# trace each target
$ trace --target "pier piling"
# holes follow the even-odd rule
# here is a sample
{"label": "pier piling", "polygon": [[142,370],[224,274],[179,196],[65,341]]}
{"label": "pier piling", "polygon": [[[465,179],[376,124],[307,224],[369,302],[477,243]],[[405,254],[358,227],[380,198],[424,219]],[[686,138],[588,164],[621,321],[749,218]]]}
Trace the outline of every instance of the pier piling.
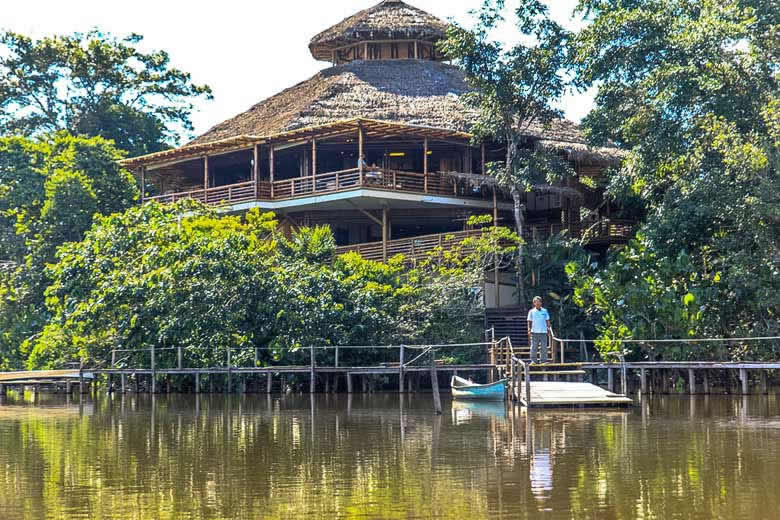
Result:
{"label": "pier piling", "polygon": [[442,408],[438,382],[438,376],[435,363],[435,357],[433,354],[431,358],[430,372],[432,388],[434,407],[435,414],[442,415]]}

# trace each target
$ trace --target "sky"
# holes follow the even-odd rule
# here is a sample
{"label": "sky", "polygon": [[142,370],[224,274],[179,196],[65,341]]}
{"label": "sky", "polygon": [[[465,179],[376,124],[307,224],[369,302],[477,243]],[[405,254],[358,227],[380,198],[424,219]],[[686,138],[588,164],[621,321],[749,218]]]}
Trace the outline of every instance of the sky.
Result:
{"label": "sky", "polygon": [[[214,125],[240,113],[266,98],[311,77],[330,64],[315,61],[308,49],[308,43],[313,36],[361,10],[377,4],[380,0],[208,0],[135,0],[128,2],[105,0],[0,0],[0,30],[10,30],[35,37],[86,31],[95,28],[121,37],[135,32],[144,36],[142,47],[145,51],[162,49],[168,52],[173,66],[191,73],[195,83],[212,86],[214,101],[197,101],[193,121],[196,135],[202,134]],[[406,0],[411,4],[443,19],[452,19],[470,26],[469,10],[479,6],[482,0]],[[569,119],[579,121],[592,108],[593,92],[570,94],[560,104]],[[573,30],[580,24],[570,16],[578,0],[547,0],[552,17]],[[506,27],[496,37],[509,42],[513,35],[512,28]]]}

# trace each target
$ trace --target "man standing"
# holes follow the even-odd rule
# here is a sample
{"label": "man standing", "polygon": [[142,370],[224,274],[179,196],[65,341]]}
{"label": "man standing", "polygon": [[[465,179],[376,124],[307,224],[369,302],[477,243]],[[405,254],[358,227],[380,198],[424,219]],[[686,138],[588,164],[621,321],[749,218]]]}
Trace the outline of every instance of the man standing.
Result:
{"label": "man standing", "polygon": [[529,341],[531,348],[531,363],[535,363],[539,362],[539,353],[541,363],[546,363],[548,358],[547,352],[548,346],[548,331],[550,328],[550,317],[548,311],[542,307],[542,298],[538,296],[533,299],[534,308],[529,311],[527,320],[528,324]]}

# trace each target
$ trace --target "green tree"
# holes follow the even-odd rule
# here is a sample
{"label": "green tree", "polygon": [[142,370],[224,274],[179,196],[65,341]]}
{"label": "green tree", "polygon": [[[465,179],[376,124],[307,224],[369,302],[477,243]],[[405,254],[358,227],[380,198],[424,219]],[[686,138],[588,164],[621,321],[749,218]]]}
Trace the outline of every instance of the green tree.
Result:
{"label": "green tree", "polygon": [[[81,242],[69,242],[58,248],[57,262],[49,266],[48,275],[52,282],[46,293],[46,303],[52,318],[41,334],[24,343],[23,352],[29,367],[57,366],[80,356],[98,363],[110,359],[110,350],[119,347],[137,351],[122,363],[149,364],[147,348],[160,348],[159,366],[173,366],[177,359],[170,347],[185,347],[189,363],[205,366],[224,366],[230,348],[233,363],[251,363],[255,347],[261,351],[259,362],[308,363],[308,346],[351,345],[379,345],[404,342],[472,341],[480,336],[467,317],[479,308],[479,295],[474,291],[482,276],[474,261],[451,253],[437,255],[410,270],[402,256],[385,263],[367,261],[354,252],[333,260],[335,243],[329,228],[302,228],[288,238],[279,232],[274,215],[250,211],[245,217],[216,215],[213,210],[188,200],[174,205],[149,204],[99,219]],[[385,351],[368,352],[349,351],[341,357],[344,362],[371,363],[388,360]]]}
{"label": "green tree", "polygon": [[[601,329],[605,348],[613,348],[619,337],[767,336],[780,334],[780,212],[778,163],[778,107],[780,48],[780,12],[774,3],[758,0],[640,0],[628,3],[616,0],[580,0],[579,9],[593,22],[577,36],[575,58],[583,85],[600,84],[594,111],[584,120],[594,141],[615,140],[632,150],[624,168],[611,179],[610,189],[617,198],[626,193],[642,198],[648,217],[637,239],[602,272],[572,271],[580,286],[581,303],[603,318]],[[732,345],[724,354],[736,358],[777,355],[777,345]],[[642,356],[687,357],[704,353],[697,349],[681,350],[676,346],[664,349],[637,348]]]}
{"label": "green tree", "polygon": [[[476,109],[480,117],[473,131],[477,140],[492,139],[506,144],[506,156],[503,164],[491,165],[491,173],[500,185],[511,193],[514,203],[514,217],[517,234],[522,237],[525,225],[525,194],[537,184],[552,184],[563,176],[571,173],[564,161],[554,155],[537,150],[528,142],[529,128],[542,126],[562,116],[553,106],[567,90],[568,46],[570,34],[548,16],[548,8],[539,0],[522,1],[514,11],[520,42],[510,47],[491,39],[492,32],[503,22],[504,0],[485,0],[477,14],[477,24],[472,30],[453,24],[439,47],[447,56],[456,60],[466,73],[468,81],[473,90],[463,98]],[[523,247],[520,243],[520,253],[517,257],[518,289],[520,300],[527,302]]]}
{"label": "green tree", "polygon": [[162,150],[177,142],[181,131],[191,131],[192,100],[202,97],[212,99],[209,86],[193,84],[190,75],[171,66],[169,55],[163,51],[144,53],[138,49],[142,36],[134,34],[122,39],[95,30],[88,33],[48,37],[36,41],[22,34],[7,32],[0,34],[0,133],[33,136],[65,129],[75,135],[101,136],[115,141],[117,147],[135,156]]}
{"label": "green tree", "polygon": [[0,364],[17,367],[24,359],[18,348],[24,341],[36,337],[50,318],[44,304],[44,290],[50,283],[44,272],[46,264],[56,261],[55,253],[58,247],[66,242],[82,240],[85,232],[91,227],[96,214],[109,214],[121,211],[138,201],[138,190],[132,175],[117,163],[125,155],[103,138],[85,138],[59,133],[35,140],[18,137],[0,138],[0,226],[0,345]]}

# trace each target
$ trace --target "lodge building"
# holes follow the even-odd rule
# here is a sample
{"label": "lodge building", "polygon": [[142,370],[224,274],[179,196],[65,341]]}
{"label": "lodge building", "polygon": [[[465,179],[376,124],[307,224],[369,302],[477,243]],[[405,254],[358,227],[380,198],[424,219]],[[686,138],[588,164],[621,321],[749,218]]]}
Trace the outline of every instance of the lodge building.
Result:
{"label": "lodge building", "polygon": [[[239,213],[255,207],[275,212],[284,226],[330,224],[341,252],[358,249],[366,258],[382,260],[399,252],[416,259],[454,236],[458,240],[469,233],[465,223],[471,215],[492,214],[498,223],[512,227],[512,201],[484,179],[486,163],[502,160],[506,151],[501,144],[488,142],[475,145],[469,131],[477,116],[460,98],[469,90],[463,71],[449,64],[437,50],[436,42],[445,37],[447,23],[399,0],[385,0],[316,35],[309,44],[313,59],[330,62],[333,66],[219,124],[185,146],[123,161],[144,186],[143,201],[173,202],[188,197],[220,208],[222,212]],[[541,239],[564,230],[577,237],[585,233],[588,245],[598,251],[626,241],[631,234],[632,222],[613,219],[600,191],[578,180],[569,180],[565,190],[537,189],[527,194],[528,224],[526,240]],[[620,158],[617,150],[589,148],[579,127],[567,120],[527,129],[525,146],[552,149],[570,161],[579,178],[597,177]],[[511,280],[499,280],[499,291],[486,284],[486,305],[503,307],[517,304]]]}

